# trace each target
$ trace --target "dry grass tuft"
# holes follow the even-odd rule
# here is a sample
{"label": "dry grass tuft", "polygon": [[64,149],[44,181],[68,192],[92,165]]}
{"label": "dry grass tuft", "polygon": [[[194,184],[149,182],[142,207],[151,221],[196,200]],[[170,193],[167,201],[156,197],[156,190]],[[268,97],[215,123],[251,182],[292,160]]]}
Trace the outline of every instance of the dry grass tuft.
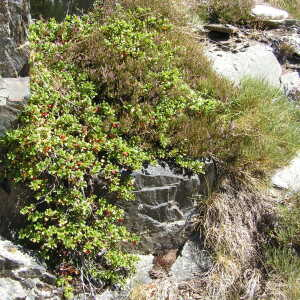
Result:
{"label": "dry grass tuft", "polygon": [[220,300],[253,299],[266,295],[274,297],[269,299],[297,299],[295,298],[279,298],[285,296],[286,284],[281,281],[281,285],[275,286],[280,278],[272,277],[266,282],[266,276],[262,252],[262,246],[266,239],[265,232],[269,225],[269,217],[274,211],[274,204],[268,196],[262,195],[261,185],[252,179],[248,178],[243,179],[231,176],[225,176],[217,192],[203,202],[200,209],[203,213],[199,221],[199,229],[205,238],[205,247],[214,255],[214,264],[211,270],[206,274],[201,274],[197,283],[188,282],[178,284],[170,277],[155,281],[151,284],[137,287],[132,293],[130,300],[176,300],[191,299]]}
{"label": "dry grass tuft", "polygon": [[132,292],[130,296],[130,300],[179,300],[179,293],[178,284],[171,278],[166,278],[158,280],[157,280],[150,284],[142,285],[135,288]]}
{"label": "dry grass tuft", "polygon": [[227,177],[222,183],[219,188],[219,192],[215,193],[209,201],[203,218],[204,222],[201,226],[206,238],[206,246],[214,253],[215,259],[215,265],[206,279],[207,285],[205,292],[206,299],[235,299],[235,297],[243,297],[243,299],[249,299],[260,294],[262,289],[262,280],[263,276],[262,271],[258,268],[260,256],[259,250],[260,244],[264,239],[263,234],[260,230],[260,224],[264,222],[265,217],[272,211],[272,205],[268,198],[263,196],[257,188],[257,182],[248,183],[244,183],[238,180]]}
{"label": "dry grass tuft", "polygon": [[268,2],[273,5],[279,7],[283,9],[285,9],[289,12],[291,16],[296,18],[300,18],[300,4],[299,0],[271,0]]}

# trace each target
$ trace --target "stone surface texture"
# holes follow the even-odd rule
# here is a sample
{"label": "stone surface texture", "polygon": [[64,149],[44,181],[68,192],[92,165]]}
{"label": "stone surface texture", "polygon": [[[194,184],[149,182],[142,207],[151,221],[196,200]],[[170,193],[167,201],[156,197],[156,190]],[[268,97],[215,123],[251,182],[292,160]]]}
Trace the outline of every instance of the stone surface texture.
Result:
{"label": "stone surface texture", "polygon": [[285,36],[281,38],[281,42],[287,44],[291,49],[291,55],[295,55],[299,57],[297,58],[300,58],[300,32],[298,32],[287,36]]}
{"label": "stone surface texture", "polygon": [[36,300],[47,299],[55,300],[62,299],[62,292],[54,286],[56,279],[55,277],[47,272],[44,266],[40,264],[33,258],[22,251],[23,250],[11,242],[0,237],[0,300]]}
{"label": "stone surface texture", "polygon": [[238,31],[238,28],[234,26],[227,24],[206,24],[205,26],[204,24],[204,29],[208,30],[209,31],[213,31],[227,33],[232,34]]}
{"label": "stone surface texture", "polygon": [[184,174],[183,170],[175,170],[170,168],[168,164],[149,167],[133,174],[136,182],[136,201],[123,203],[121,204],[126,212],[127,226],[132,230],[139,233],[142,238],[143,250],[151,253],[155,250],[176,248],[184,243],[188,237],[190,219],[195,213],[195,209],[197,205],[196,197],[202,195],[207,194],[214,184],[216,179],[216,170],[213,162],[206,162],[206,175],[201,176]]}
{"label": "stone surface texture", "polygon": [[19,113],[21,111],[29,96],[29,77],[25,77],[21,78],[0,78],[0,135],[3,135],[7,130],[11,128]]}
{"label": "stone surface texture", "polygon": [[282,70],[281,66],[273,52],[271,47],[261,44],[256,43],[241,52],[235,53],[223,51],[206,51],[213,64],[213,67],[217,73],[224,76],[237,84],[246,76],[265,80],[275,87],[280,87],[280,78],[282,74]]}
{"label": "stone surface texture", "polygon": [[281,59],[284,64],[287,60],[288,61],[292,63],[299,63],[300,61],[300,26],[298,27],[296,26],[293,31],[288,33],[289,34],[280,34],[276,33],[276,31],[273,33],[269,33],[266,35],[272,46],[275,54]]}
{"label": "stone surface texture", "polygon": [[300,100],[300,76],[299,72],[295,71],[293,72],[289,72],[281,76],[281,86],[285,93],[291,100],[298,101]]}
{"label": "stone surface texture", "polygon": [[170,272],[176,279],[177,282],[185,281],[186,280],[190,280],[197,277],[201,274],[208,271],[212,266],[212,262],[211,257],[208,252],[201,247],[201,243],[198,241],[189,240],[185,244],[180,254],[175,262],[172,266]]}
{"label": "stone surface texture", "polygon": [[17,77],[21,72],[27,63],[29,55],[29,46],[27,43],[28,26],[30,22],[30,17],[29,0],[1,0],[0,3],[0,77]]}
{"label": "stone surface texture", "polygon": [[284,10],[272,7],[273,6],[262,4],[257,4],[259,5],[255,5],[252,9],[252,14],[257,17],[264,18],[262,19],[277,20],[283,20],[288,18],[289,16],[288,12],[287,12]]}
{"label": "stone surface texture", "polygon": [[278,188],[288,190],[291,192],[299,192],[300,190],[300,154],[298,154],[290,163],[289,165],[279,170],[273,175],[272,180],[273,185]]}

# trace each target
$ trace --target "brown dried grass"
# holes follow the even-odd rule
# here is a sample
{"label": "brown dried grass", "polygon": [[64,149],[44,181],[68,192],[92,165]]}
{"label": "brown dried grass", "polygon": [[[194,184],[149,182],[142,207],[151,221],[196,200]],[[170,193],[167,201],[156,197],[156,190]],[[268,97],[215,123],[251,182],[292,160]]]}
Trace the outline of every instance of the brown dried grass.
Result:
{"label": "brown dried grass", "polygon": [[260,262],[260,246],[264,238],[259,226],[264,220],[265,216],[272,212],[272,205],[267,196],[262,196],[261,190],[257,188],[258,183],[249,178],[244,182],[231,176],[226,176],[219,187],[219,191],[212,195],[203,217],[204,222],[201,226],[206,238],[205,241],[206,247],[213,251],[215,258],[215,265],[206,279],[207,283],[207,288],[204,294],[210,299],[232,299],[238,296],[244,299],[249,299],[260,294],[262,287],[262,281],[263,275],[258,266]]}

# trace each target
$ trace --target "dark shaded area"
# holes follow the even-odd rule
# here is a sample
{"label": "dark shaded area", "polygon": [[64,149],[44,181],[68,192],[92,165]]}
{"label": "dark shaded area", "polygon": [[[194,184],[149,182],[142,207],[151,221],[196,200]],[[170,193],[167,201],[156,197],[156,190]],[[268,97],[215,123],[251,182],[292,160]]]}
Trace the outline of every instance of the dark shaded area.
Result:
{"label": "dark shaded area", "polygon": [[211,31],[208,34],[208,36],[211,40],[220,42],[224,41],[228,41],[230,38],[230,34],[225,32]]}
{"label": "dark shaded area", "polygon": [[47,19],[54,18],[59,21],[62,21],[66,15],[77,14],[79,15],[88,10],[93,4],[94,0],[30,0],[32,18],[36,19],[43,18]]}

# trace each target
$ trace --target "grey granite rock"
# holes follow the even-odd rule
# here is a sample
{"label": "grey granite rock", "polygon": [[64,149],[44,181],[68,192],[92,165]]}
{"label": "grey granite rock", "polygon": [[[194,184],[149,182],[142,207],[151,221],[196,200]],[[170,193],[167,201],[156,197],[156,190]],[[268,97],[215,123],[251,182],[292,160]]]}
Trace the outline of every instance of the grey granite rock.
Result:
{"label": "grey granite rock", "polygon": [[[208,252],[203,249],[199,240],[197,239],[189,239],[185,244],[176,260],[172,266],[168,274],[164,273],[162,280],[152,279],[149,275],[149,271],[152,270],[154,258],[152,255],[143,255],[139,256],[140,260],[137,265],[137,270],[135,275],[130,279],[128,281],[126,285],[123,289],[114,291],[108,290],[98,295],[96,295],[95,300],[126,300],[130,294],[130,292],[136,288],[141,288],[157,284],[163,284],[164,280],[168,279],[174,286],[178,286],[181,282],[187,282],[200,277],[212,268],[212,259]],[[77,300],[83,300],[82,296],[75,299]]]}
{"label": "grey granite rock", "polygon": [[261,44],[256,44],[247,48],[244,52],[232,53],[224,51],[207,51],[207,55],[211,60],[214,68],[216,72],[226,77],[237,84],[246,76],[265,80],[275,87],[280,87],[280,78],[282,74],[282,69],[277,59],[273,53],[272,48]]}
{"label": "grey granite rock", "polygon": [[238,28],[234,26],[227,24],[206,24],[205,26],[204,24],[204,29],[208,30],[209,31],[213,31],[227,33],[231,34],[237,32],[238,30]]}
{"label": "grey granite rock", "polygon": [[288,190],[292,192],[299,192],[300,190],[300,154],[298,154],[290,163],[289,165],[281,169],[280,169],[273,175],[272,180],[273,185],[278,188]]}
{"label": "grey granite rock", "polygon": [[284,10],[273,7],[269,5],[263,4],[258,4],[253,7],[251,11],[254,16],[257,17],[264,19],[271,20],[283,20],[288,18],[289,16],[288,12]]}
{"label": "grey granite rock", "polygon": [[10,278],[1,277],[0,280],[0,290],[1,300],[15,300],[26,299],[27,294],[26,289],[23,288],[20,282],[14,280]]}
{"label": "grey granite rock", "polygon": [[281,76],[281,84],[282,88],[287,96],[288,96],[290,100],[299,101],[300,99],[300,77],[299,72],[295,71],[293,72],[289,72]]}
{"label": "grey granite rock", "polygon": [[184,246],[180,254],[174,264],[172,265],[170,273],[175,277],[177,282],[194,279],[194,277],[198,277],[202,274],[208,271],[212,266],[212,261],[211,257],[207,251],[200,247],[201,244],[198,241],[188,240]]}
{"label": "grey granite rock", "polygon": [[15,245],[11,242],[0,237],[0,300],[12,300],[29,299],[35,300],[46,299],[57,300],[62,299],[62,291],[56,288],[55,285],[49,284],[49,281],[44,279],[54,278],[53,276],[47,272],[45,267],[38,263],[34,258],[27,254],[19,247]]}
{"label": "grey granite rock", "polygon": [[17,77],[21,72],[25,65],[27,64],[29,55],[29,46],[27,42],[28,27],[30,20],[29,0],[1,0],[0,5],[0,77]]}
{"label": "grey granite rock", "polygon": [[126,225],[132,230],[139,233],[142,238],[142,250],[152,253],[156,249],[168,249],[175,248],[184,243],[187,238],[189,230],[189,220],[195,213],[195,209],[197,205],[196,197],[209,193],[216,180],[216,171],[213,162],[208,162],[206,175],[201,176],[184,174],[184,170],[173,170],[166,164],[163,166],[149,166],[148,168],[133,174],[136,182],[136,201],[123,203],[120,205],[125,209],[126,215]]}
{"label": "grey granite rock", "polygon": [[3,135],[6,131],[12,127],[13,123],[17,118],[18,115],[22,109],[27,100],[29,96],[29,80],[28,76],[23,78],[0,78],[0,135]]}

